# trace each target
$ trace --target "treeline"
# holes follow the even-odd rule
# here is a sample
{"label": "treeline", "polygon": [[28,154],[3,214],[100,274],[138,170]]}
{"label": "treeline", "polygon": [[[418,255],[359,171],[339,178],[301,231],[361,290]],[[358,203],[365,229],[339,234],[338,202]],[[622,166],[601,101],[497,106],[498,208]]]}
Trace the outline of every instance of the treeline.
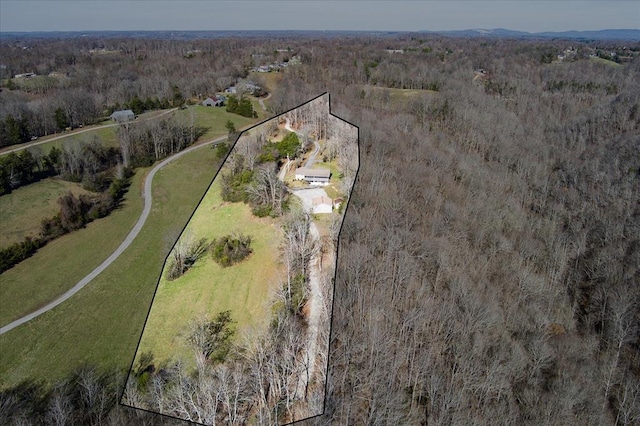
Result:
{"label": "treeline", "polygon": [[120,161],[120,154],[117,148],[105,146],[97,136],[78,143],[64,145],[62,149],[53,146],[46,156],[41,149],[37,147],[23,150],[18,153],[13,152],[0,158],[0,195],[8,194],[15,189],[47,177],[60,176],[65,180],[82,183],[83,188],[95,192],[102,192],[110,185],[112,170]]}
{"label": "treeline", "polygon": [[148,166],[161,159],[180,151],[198,139],[205,130],[192,125],[181,124],[171,118],[157,121],[120,126],[117,133],[121,149],[105,146],[98,137],[79,143],[67,144],[61,149],[53,147],[47,156],[39,149],[24,150],[19,154],[11,153],[0,158],[0,195],[5,194],[18,187],[46,177],[57,176],[65,180],[82,183],[83,188],[98,193],[97,195],[81,195],[77,197],[70,193],[57,200],[60,207],[59,213],[53,217],[42,221],[41,230],[37,238],[26,237],[22,242],[13,244],[0,250],[0,273],[29,257],[51,240],[85,226],[93,220],[104,217],[118,207],[127,190],[134,168]]}
{"label": "treeline", "polygon": [[0,392],[0,423],[5,425],[32,424],[63,425],[69,424],[80,425],[109,425],[118,426],[127,424],[184,425],[184,422],[159,415],[129,408],[118,404],[123,385],[123,373],[114,370],[108,371],[88,366],[84,366],[77,369],[67,377],[51,384],[36,380],[26,380],[14,386],[3,388]]}
{"label": "treeline", "polygon": [[52,134],[70,128],[76,128],[82,125],[92,124],[105,115],[105,109],[99,106],[100,100],[82,88],[62,89],[55,95],[34,97],[19,90],[9,90],[3,89],[3,101],[0,105],[0,147],[31,141],[31,137],[37,137]]}
{"label": "treeline", "polygon": [[220,176],[221,186],[221,195],[224,201],[249,203],[254,214],[259,217],[270,216],[276,217],[281,215],[287,210],[288,194],[285,184],[278,177],[278,162],[289,157],[293,160],[302,152],[303,146],[295,133],[289,133],[281,141],[272,142],[267,139],[268,130],[264,126],[252,135],[244,135],[239,139],[233,152]]}
{"label": "treeline", "polygon": [[178,106],[182,105],[181,99],[177,98],[170,101],[169,99],[165,98],[159,99],[158,97],[152,98],[148,97],[144,100],[135,95],[132,99],[122,104],[117,102],[113,105],[108,107],[106,111],[106,115],[110,115],[115,111],[129,109],[133,111],[137,115],[141,114],[146,111],[150,111],[162,109],[167,109],[173,106]]}
{"label": "treeline", "polygon": [[253,108],[251,101],[247,97],[242,96],[238,99],[235,95],[229,95],[227,100],[227,104],[226,111],[240,115],[246,117],[257,117],[257,112]]}
{"label": "treeline", "polygon": [[130,173],[128,172],[123,176],[112,180],[107,191],[97,195],[90,195],[82,194],[78,197],[70,192],[58,199],[59,211],[54,217],[42,220],[40,233],[37,238],[26,237],[24,241],[9,246],[0,250],[0,274],[34,254],[37,250],[45,245],[50,241],[65,234],[84,227],[92,221],[106,216],[113,210],[118,207],[130,184]]}
{"label": "treeline", "polygon": [[132,167],[146,167],[157,161],[180,151],[192,144],[208,130],[195,124],[193,115],[189,121],[172,118],[164,118],[137,123],[131,123],[119,126],[117,130],[117,137],[124,165]]}
{"label": "treeline", "polygon": [[57,174],[56,166],[59,166],[60,157],[58,148],[54,148],[49,155],[38,155],[39,151],[23,150],[19,154],[12,152],[7,155],[0,157],[0,195],[8,194],[14,189],[46,177],[53,176]]}
{"label": "treeline", "polygon": [[[179,106],[193,98],[221,91],[247,75],[244,62],[250,55],[253,43],[246,40],[218,40],[162,43],[162,46],[147,40],[73,40],[32,40],[28,49],[22,49],[21,42],[7,41],[0,43],[0,51],[5,67],[0,72],[2,80],[7,82],[3,89],[3,101],[0,107],[0,147],[28,141],[32,137],[47,135],[66,129],[94,123],[116,110],[130,108],[137,114],[147,110]],[[11,76],[29,71],[36,73],[35,77],[16,79]],[[180,53],[190,50],[201,52],[187,57]],[[189,70],[200,69],[195,77]]]}

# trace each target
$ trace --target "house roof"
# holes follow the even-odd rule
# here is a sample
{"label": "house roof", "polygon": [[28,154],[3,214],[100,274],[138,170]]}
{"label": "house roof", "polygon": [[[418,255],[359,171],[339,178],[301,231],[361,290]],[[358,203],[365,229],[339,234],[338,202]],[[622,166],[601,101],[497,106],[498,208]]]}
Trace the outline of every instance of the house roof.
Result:
{"label": "house roof", "polygon": [[324,204],[333,206],[333,202],[330,197],[324,196],[313,197],[312,202],[313,206],[316,206]]}
{"label": "house roof", "polygon": [[132,110],[129,109],[127,110],[114,111],[111,115],[110,118],[114,119],[118,119],[129,118],[135,115]]}
{"label": "house roof", "polygon": [[296,170],[295,175],[302,175],[306,177],[316,177],[329,178],[331,173],[329,169],[317,168],[317,169],[302,167],[297,169]]}

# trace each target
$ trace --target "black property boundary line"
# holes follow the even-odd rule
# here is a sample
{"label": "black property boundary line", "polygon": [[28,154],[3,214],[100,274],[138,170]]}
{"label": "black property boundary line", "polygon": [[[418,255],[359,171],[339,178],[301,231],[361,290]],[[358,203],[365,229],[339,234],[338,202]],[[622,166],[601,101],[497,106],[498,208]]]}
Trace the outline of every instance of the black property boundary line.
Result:
{"label": "black property boundary line", "polygon": [[334,117],[356,128],[357,132],[358,165],[344,211],[336,243],[334,271],[330,320],[329,340],[325,376],[323,408],[321,413],[285,424],[289,425],[323,416],[326,410],[328,387],[329,357],[333,332],[333,314],[335,303],[335,291],[338,266],[340,238],[350,203],[352,193],[355,187],[361,164],[360,141],[360,130],[358,126],[332,113],[331,104],[331,96],[327,91],[299,105],[277,115],[268,118],[240,132],[235,139],[203,194],[191,213],[166,256],[158,276],[157,282],[140,335],[136,348],[133,354],[127,377],[117,402],[121,406],[186,422],[193,424],[207,426],[201,423],[146,409],[125,404],[122,400],[126,391],[128,380],[132,373],[136,355],[139,349],[141,342],[159,286],[160,281],[167,262],[172,251],[208,192],[236,145],[239,139],[244,133],[314,101],[325,95],[328,97],[329,115]]}

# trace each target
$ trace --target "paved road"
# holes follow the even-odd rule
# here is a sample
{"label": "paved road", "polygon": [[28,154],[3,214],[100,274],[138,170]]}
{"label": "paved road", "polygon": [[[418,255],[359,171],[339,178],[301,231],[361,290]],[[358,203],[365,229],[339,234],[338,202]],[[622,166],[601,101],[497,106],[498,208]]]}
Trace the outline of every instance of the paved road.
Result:
{"label": "paved road", "polygon": [[[114,127],[120,125],[119,123],[113,123],[111,124],[103,125],[92,127],[81,130],[63,134],[58,136],[42,140],[38,140],[26,143],[8,150],[0,152],[0,155],[5,155],[10,153],[20,151],[32,147],[47,143],[64,138],[81,134],[105,128]],[[165,115],[174,112],[179,108],[174,108],[163,112],[161,114],[138,121],[135,121],[132,123],[146,121],[156,119]]]}
{"label": "paved road", "polygon": [[143,211],[136,224],[118,248],[101,264],[61,296],[43,307],[0,328],[0,335],[5,333],[18,326],[27,322],[52,309],[72,297],[109,266],[127,249],[137,236],[146,222],[152,207],[152,187],[153,179],[156,173],[168,164],[186,154],[207,145],[218,143],[226,139],[226,136],[191,147],[190,147],[164,160],[153,168],[146,177],[142,196],[144,201],[144,206]]}
{"label": "paved road", "polygon": [[[155,174],[165,166],[173,161],[190,152],[207,145],[216,144],[226,140],[226,135],[207,142],[190,147],[164,160],[153,168],[146,177],[142,196],[144,203],[143,211],[133,228],[118,248],[101,264],[61,296],[43,307],[12,322],[0,328],[0,335],[5,333],[20,325],[24,324],[29,321],[50,310],[64,302],[70,298],[78,292],[114,262],[131,244],[140,232],[146,221],[150,213],[152,205],[152,185]],[[109,124],[98,128],[114,126],[119,124]],[[162,115],[167,114],[177,109],[165,111]],[[253,124],[242,128],[241,131],[253,126]],[[97,128],[83,130],[82,132],[94,130]],[[49,142],[55,139],[50,139],[39,143]],[[18,149],[24,149],[29,146],[24,146]],[[161,115],[149,118],[150,119],[156,118]],[[65,135],[57,138],[69,136]]]}

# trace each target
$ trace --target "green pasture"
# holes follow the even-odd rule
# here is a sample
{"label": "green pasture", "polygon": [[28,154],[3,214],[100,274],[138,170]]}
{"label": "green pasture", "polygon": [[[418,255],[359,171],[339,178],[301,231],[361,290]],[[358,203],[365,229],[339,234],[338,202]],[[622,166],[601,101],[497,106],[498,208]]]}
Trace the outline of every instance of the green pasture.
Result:
{"label": "green pasture", "polygon": [[14,243],[23,241],[28,236],[35,238],[39,235],[41,221],[54,216],[60,210],[56,200],[70,191],[75,195],[91,193],[83,189],[79,183],[69,182],[54,178],[48,178],[14,190],[10,194],[6,194],[0,197],[0,243],[0,248],[4,248]]}
{"label": "green pasture", "polygon": [[218,312],[231,310],[238,336],[249,331],[263,332],[268,322],[272,291],[277,288],[279,277],[278,245],[281,239],[279,224],[272,218],[257,218],[252,214],[249,206],[243,203],[228,203],[221,200],[219,183],[217,179],[197,209],[181,238],[197,240],[204,237],[209,241],[233,233],[242,233],[251,237],[253,253],[241,263],[224,268],[218,265],[208,254],[197,262],[184,276],[172,281],[167,281],[163,273],[144,332],[138,353],[151,352],[158,362],[181,358],[189,364],[193,364],[193,357],[186,342],[186,331],[192,319],[205,315],[212,318]]}
{"label": "green pasture", "polygon": [[[154,180],[152,211],[143,229],[131,246],[108,268],[71,299],[39,317],[0,336],[0,387],[7,386],[29,378],[51,380],[59,379],[84,363],[107,368],[114,367],[127,371],[133,357],[166,255],[217,171],[219,162],[215,157],[215,150],[204,147],[176,160],[157,173]],[[122,208],[104,219],[91,223],[87,227],[53,242],[38,253],[0,276],[2,282],[0,300],[2,324],[7,324],[6,320],[49,300],[55,295],[65,291],[98,265],[120,244],[138,218],[142,208],[140,194],[144,170],[140,170],[136,176]],[[46,297],[36,296],[40,293],[47,293]]]}
{"label": "green pasture", "polygon": [[235,114],[226,112],[225,107],[208,107],[200,104],[191,106],[185,109],[180,110],[175,113],[177,118],[183,120],[187,123],[191,123],[192,116],[196,126],[206,128],[206,132],[200,139],[207,141],[223,136],[227,134],[226,124],[229,119],[234,123],[236,129],[238,130],[268,118],[267,114],[259,105],[257,101],[252,101],[254,108],[258,114],[258,118],[248,118]]}

